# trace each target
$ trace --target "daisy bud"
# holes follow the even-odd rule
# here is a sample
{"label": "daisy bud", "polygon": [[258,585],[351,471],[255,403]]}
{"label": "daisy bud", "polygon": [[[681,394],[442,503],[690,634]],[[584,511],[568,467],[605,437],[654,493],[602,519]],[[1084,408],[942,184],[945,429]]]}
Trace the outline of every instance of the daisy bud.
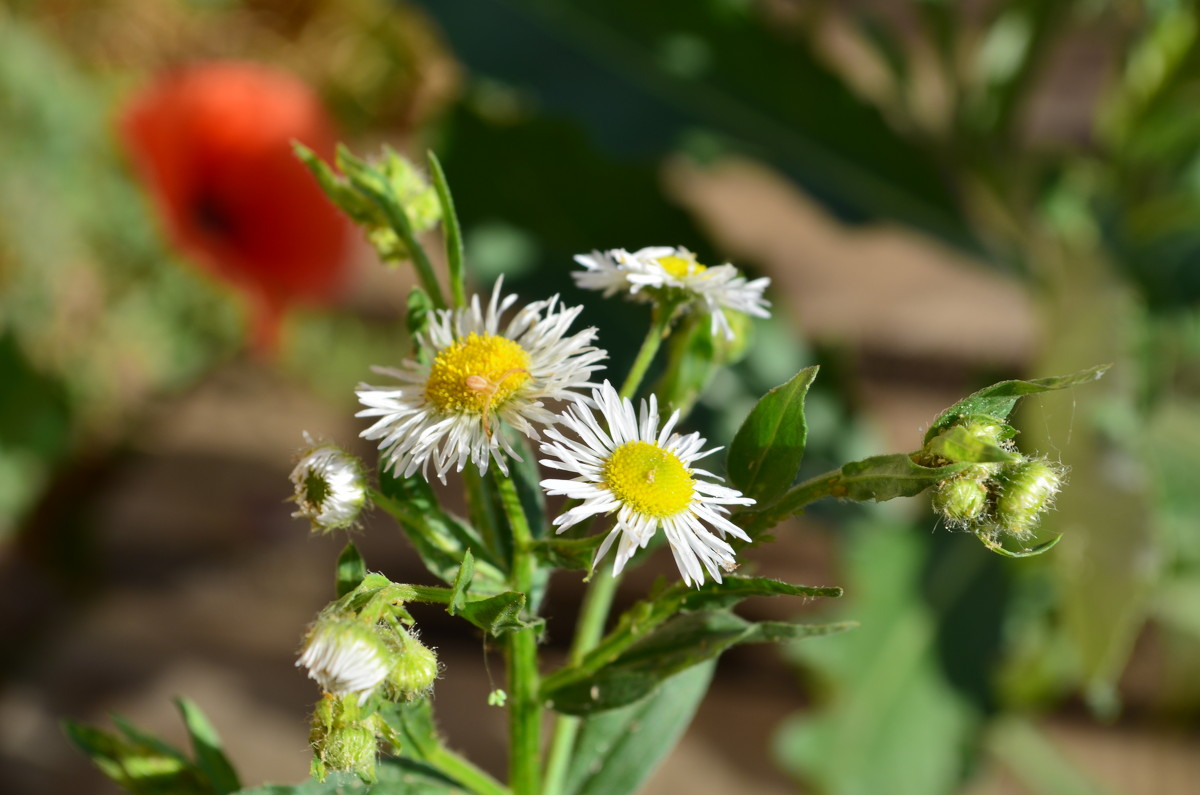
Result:
{"label": "daisy bud", "polygon": [[1023,538],[1032,534],[1042,514],[1049,508],[1062,485],[1063,466],[1041,459],[1031,459],[1004,466],[997,478],[999,493],[995,504],[994,519],[997,529],[1018,538]]}
{"label": "daisy bud", "polygon": [[314,532],[325,533],[338,529],[345,529],[354,525],[365,503],[366,491],[364,469],[359,460],[331,443],[312,447],[301,459],[289,476],[295,488],[295,501],[300,508],[292,516],[309,518]]}
{"label": "daisy bud", "polygon": [[307,634],[304,648],[296,665],[307,668],[309,677],[315,680],[325,692],[337,696],[357,694],[359,704],[365,703],[378,686],[387,678],[391,666],[392,652],[371,627],[356,619],[334,616],[320,617]]}
{"label": "daisy bud", "polygon": [[329,772],[347,771],[356,773],[365,781],[375,780],[377,744],[376,734],[369,721],[358,720],[358,707],[352,702],[326,696],[316,705],[309,737],[314,754],[311,767],[313,777],[323,781]]}
{"label": "daisy bud", "polygon": [[409,701],[425,696],[431,689],[439,671],[439,664],[433,650],[423,644],[415,637],[402,629],[395,633],[396,655],[385,685],[388,697],[392,701]]}
{"label": "daisy bud", "polygon": [[985,483],[969,476],[957,478],[943,482],[933,493],[932,504],[935,511],[942,516],[952,525],[967,525],[979,518],[986,510],[988,499],[988,490]]}

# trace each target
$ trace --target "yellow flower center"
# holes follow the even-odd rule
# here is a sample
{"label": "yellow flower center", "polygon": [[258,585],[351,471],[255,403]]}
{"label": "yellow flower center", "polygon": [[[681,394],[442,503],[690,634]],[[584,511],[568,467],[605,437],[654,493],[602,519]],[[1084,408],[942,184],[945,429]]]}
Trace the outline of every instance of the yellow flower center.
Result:
{"label": "yellow flower center", "polygon": [[642,514],[658,518],[673,516],[683,511],[690,505],[693,495],[693,478],[678,457],[653,443],[642,441],[630,441],[615,449],[603,469],[603,481],[616,497]]}
{"label": "yellow flower center", "polygon": [[472,333],[443,350],[435,357],[425,389],[425,398],[436,408],[445,413],[477,413],[485,415],[490,407],[502,404],[529,379],[530,356],[518,343],[504,337]]}
{"label": "yellow flower center", "polygon": [[658,262],[669,275],[674,278],[682,278],[687,276],[701,273],[706,270],[705,266],[698,263],[693,260],[673,255],[658,258]]}

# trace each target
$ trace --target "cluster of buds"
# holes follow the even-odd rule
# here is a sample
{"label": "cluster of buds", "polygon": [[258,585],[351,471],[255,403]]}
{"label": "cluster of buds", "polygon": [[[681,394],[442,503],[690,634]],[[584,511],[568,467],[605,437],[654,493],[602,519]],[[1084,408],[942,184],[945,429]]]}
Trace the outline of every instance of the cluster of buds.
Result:
{"label": "cluster of buds", "polygon": [[1019,453],[1012,441],[1014,429],[990,417],[974,417],[949,428],[925,446],[922,463],[932,466],[960,463],[970,463],[961,472],[939,483],[933,490],[932,507],[951,527],[973,532],[990,547],[998,549],[1006,536],[1023,545],[1033,537],[1042,517],[1051,506],[1063,484],[1065,469],[1061,464],[1038,457],[1027,457]]}
{"label": "cluster of buds", "polygon": [[[407,243],[396,234],[394,227],[397,222],[405,223],[414,235],[432,229],[441,219],[441,208],[436,191],[427,178],[414,164],[385,145],[382,156],[370,163],[357,158],[344,145],[337,148],[335,164],[342,176],[307,148],[297,144],[295,148],[296,154],[308,167],[327,196],[353,220],[365,229],[369,241],[385,263],[408,260],[412,256]],[[384,206],[390,203],[395,210],[403,213],[404,219],[391,218]]]}
{"label": "cluster of buds", "polygon": [[381,700],[395,702],[411,701],[428,695],[440,668],[434,652],[398,621],[390,618],[373,620],[335,608],[323,612],[309,630],[297,666],[303,666],[322,689],[324,695],[314,711],[310,739],[314,751],[313,774],[322,780],[329,771],[353,771],[365,780],[373,780],[376,761],[377,739],[383,727],[376,710]]}

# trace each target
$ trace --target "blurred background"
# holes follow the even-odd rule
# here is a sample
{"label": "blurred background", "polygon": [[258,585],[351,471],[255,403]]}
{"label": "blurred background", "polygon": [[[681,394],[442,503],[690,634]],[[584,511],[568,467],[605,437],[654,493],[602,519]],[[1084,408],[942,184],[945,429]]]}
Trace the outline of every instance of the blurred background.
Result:
{"label": "blurred background", "polygon": [[[861,629],[786,649],[738,649],[725,656],[695,725],[646,790],[651,793],[1190,794],[1200,779],[1200,358],[1200,9],[1184,0],[945,1],[663,0],[461,0],[451,3],[374,0],[0,0],[0,757],[7,793],[114,792],[59,730],[61,717],[104,723],[112,711],[181,743],[171,698],[186,693],[212,717],[246,783],[302,781],[308,771],[307,716],[317,692],[292,663],[306,623],[330,597],[338,538],[314,538],[290,515],[288,475],[305,431],[373,457],[357,438],[353,385],[407,351],[402,319],[410,272],[382,267],[358,234],[330,218],[286,153],[293,137],[323,152],[339,139],[366,155],[386,143],[419,159],[431,148],[443,161],[464,227],[470,274],[485,289],[499,273],[523,297],[583,303],[619,369],[643,334],[645,307],[605,305],[571,289],[572,253],[673,244],[772,278],[775,318],[759,326],[746,358],[711,382],[690,424],[725,442],[759,395],[813,362],[824,366],[809,402],[809,475],[869,454],[914,450],[938,410],[999,378],[1055,375],[1113,361],[1099,384],[1025,402],[1019,443],[1069,464],[1071,477],[1046,530],[1066,535],[1045,557],[1008,561],[937,525],[922,498],[875,506],[823,505],[777,529],[775,543],[748,551],[746,569],[800,583],[847,587],[837,606],[751,601],[748,613],[856,618]],[[434,706],[450,742],[492,770],[503,770],[503,713],[483,706],[503,663],[472,632],[433,611],[416,616],[445,665]],[[387,521],[367,522],[359,541],[370,566],[401,582],[426,577]],[[548,654],[562,653],[582,584],[567,572],[551,588]],[[629,600],[672,565],[660,555],[624,583]]]}

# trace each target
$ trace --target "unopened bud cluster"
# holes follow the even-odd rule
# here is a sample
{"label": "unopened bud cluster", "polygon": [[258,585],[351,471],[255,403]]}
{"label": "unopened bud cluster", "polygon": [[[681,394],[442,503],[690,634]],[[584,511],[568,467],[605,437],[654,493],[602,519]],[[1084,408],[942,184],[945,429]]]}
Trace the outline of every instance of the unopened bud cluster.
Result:
{"label": "unopened bud cluster", "polygon": [[[1003,451],[1007,460],[975,463],[957,475],[938,484],[932,492],[932,508],[952,527],[974,532],[987,542],[998,543],[1002,537],[1010,537],[1019,542],[1030,540],[1063,484],[1065,469],[1062,465],[1044,458],[1026,457],[1018,453],[1006,434],[1008,427],[1000,423],[975,420],[962,425],[968,439],[994,451]],[[955,462],[952,457],[939,463]]]}
{"label": "unopened bud cluster", "polygon": [[379,721],[376,709],[380,701],[373,696],[392,702],[410,701],[428,695],[440,668],[435,653],[398,622],[387,619],[369,622],[351,613],[328,611],[321,615],[308,632],[297,666],[304,666],[325,693],[314,712],[310,740],[314,750],[313,775],[323,779],[328,771],[354,771],[367,781],[374,778]]}

